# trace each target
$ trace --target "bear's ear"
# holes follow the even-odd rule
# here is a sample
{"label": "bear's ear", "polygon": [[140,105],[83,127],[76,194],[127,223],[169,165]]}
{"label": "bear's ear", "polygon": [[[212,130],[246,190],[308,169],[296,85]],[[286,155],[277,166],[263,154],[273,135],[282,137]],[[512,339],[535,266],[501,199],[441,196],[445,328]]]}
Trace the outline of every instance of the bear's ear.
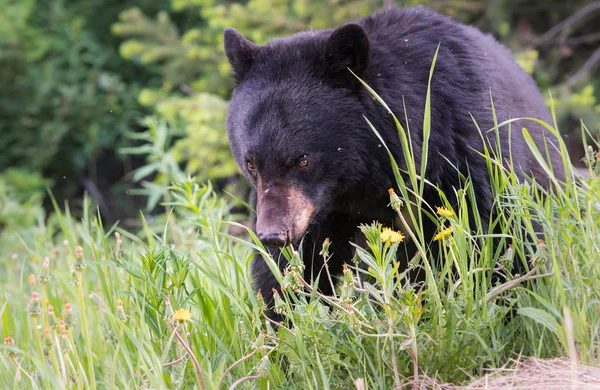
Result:
{"label": "bear's ear", "polygon": [[234,77],[238,82],[242,79],[249,68],[255,56],[258,49],[258,46],[244,37],[234,28],[229,27],[224,30],[224,47],[226,55],[234,70]]}
{"label": "bear's ear", "polygon": [[331,76],[344,79],[348,81],[357,79],[348,71],[349,67],[358,77],[362,77],[369,64],[369,40],[365,32],[362,27],[356,24],[346,24],[333,31],[326,44],[324,59],[327,70]]}

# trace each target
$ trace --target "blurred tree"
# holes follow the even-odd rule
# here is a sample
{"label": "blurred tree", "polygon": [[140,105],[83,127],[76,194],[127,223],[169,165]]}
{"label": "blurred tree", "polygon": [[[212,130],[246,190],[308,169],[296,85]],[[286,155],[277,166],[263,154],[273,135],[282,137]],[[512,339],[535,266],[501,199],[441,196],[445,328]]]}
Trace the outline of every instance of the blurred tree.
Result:
{"label": "blurred tree", "polygon": [[[233,25],[255,42],[264,43],[274,37],[287,35],[312,28],[327,28],[364,15],[384,6],[384,1],[368,0],[341,1],[337,0],[321,1],[308,0],[278,1],[253,0],[246,2],[220,2],[209,0],[174,0],[172,4],[175,17],[185,22],[179,26],[167,12],[159,12],[155,18],[148,17],[137,7],[121,13],[119,22],[112,26],[113,33],[126,39],[119,49],[123,57],[159,70],[164,81],[160,88],[144,89],[139,96],[140,103],[153,108],[156,116],[169,122],[173,131],[180,132],[182,137],[174,140],[172,154],[177,161],[185,165],[187,173],[197,176],[199,180],[213,179],[237,195],[243,195],[248,188],[244,181],[239,182],[239,171],[231,156],[224,124],[228,98],[232,87],[229,65],[223,50],[222,35],[225,27]],[[190,26],[185,32],[179,32]]]}
{"label": "blurred tree", "polygon": [[231,84],[228,64],[222,48],[222,34],[225,27],[235,26],[255,42],[264,43],[271,38],[290,34],[312,28],[326,28],[364,15],[382,6],[384,2],[376,0],[367,0],[341,1],[337,0],[319,1],[309,0],[281,1],[254,0],[246,2],[221,2],[210,0],[173,0],[173,11],[185,14],[184,20],[194,21],[193,27],[182,33],[166,12],[161,12],[153,19],[146,16],[137,7],[121,13],[119,22],[113,25],[112,30],[116,35],[128,38],[121,46],[121,54],[126,58],[135,60],[145,64],[160,64],[165,88],[174,88],[185,82],[195,90],[226,96],[230,92]]}
{"label": "blurred tree", "polygon": [[[285,0],[216,1],[212,0],[172,0],[172,13],[160,12],[154,18],[147,16],[137,7],[121,13],[118,23],[112,26],[113,33],[126,39],[119,48],[123,57],[145,65],[161,73],[163,83],[159,88],[143,90],[138,98],[141,104],[154,108],[155,115],[174,124],[173,129],[179,128],[183,138],[174,141],[173,155],[178,162],[186,164],[188,173],[199,175],[201,179],[228,179],[237,170],[231,159],[223,123],[227,105],[216,97],[210,98],[206,93],[228,99],[232,85],[230,69],[222,49],[222,32],[225,27],[234,26],[250,39],[262,45],[273,37],[290,35],[299,31],[332,27],[390,5],[393,1]],[[581,118],[595,130],[599,125],[600,106],[596,102],[598,77],[582,77],[577,84],[564,88],[565,81],[574,73],[564,72],[582,65],[592,50],[582,42],[581,52],[549,50],[535,39],[561,21],[560,17],[575,13],[590,1],[576,1],[568,4],[557,1],[541,3],[535,1],[505,0],[494,2],[468,1],[407,1],[405,5],[425,3],[466,23],[474,24],[483,30],[491,32],[513,49],[520,63],[538,79],[543,90],[552,89],[558,107],[557,112],[560,127],[574,129],[568,118]],[[576,31],[584,35],[598,30],[600,24],[591,23],[562,32],[563,41],[566,36]],[[592,20],[594,9],[589,9],[582,19]]]}
{"label": "blurred tree", "polygon": [[[122,133],[134,126],[144,110],[137,102],[140,82],[149,82],[150,73],[119,57],[116,38],[111,35],[109,27],[124,8],[132,5],[134,1],[100,0],[80,1],[57,0],[49,1],[23,0],[0,0],[0,149],[0,171],[10,167],[24,167],[26,171],[41,172],[47,177],[54,179],[55,190],[59,199],[80,194],[81,178],[88,176],[100,186],[107,186],[123,177],[123,166],[119,163],[111,163],[117,172],[107,173],[104,169],[104,155],[115,156],[114,149],[123,143]],[[157,7],[145,7],[150,12],[157,12]],[[152,1],[135,1],[141,5]]]}
{"label": "blurred tree", "polygon": [[[41,231],[40,227],[45,226],[45,215],[42,205],[43,196],[46,186],[50,183],[38,173],[16,168],[9,168],[0,174],[0,253],[4,254],[13,250],[21,249],[22,241],[32,246],[35,235]],[[18,233],[18,239],[14,236]]]}

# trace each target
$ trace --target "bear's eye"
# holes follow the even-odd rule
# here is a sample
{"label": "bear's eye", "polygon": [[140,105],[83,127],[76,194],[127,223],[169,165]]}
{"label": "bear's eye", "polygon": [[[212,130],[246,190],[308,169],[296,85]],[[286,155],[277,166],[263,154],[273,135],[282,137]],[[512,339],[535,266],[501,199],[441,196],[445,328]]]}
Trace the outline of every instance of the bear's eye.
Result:
{"label": "bear's eye", "polygon": [[255,168],[254,164],[250,161],[249,162],[248,160],[247,165],[248,170],[253,171]]}
{"label": "bear's eye", "polygon": [[299,161],[299,165],[301,168],[305,168],[308,164],[308,159],[304,158],[303,158]]}

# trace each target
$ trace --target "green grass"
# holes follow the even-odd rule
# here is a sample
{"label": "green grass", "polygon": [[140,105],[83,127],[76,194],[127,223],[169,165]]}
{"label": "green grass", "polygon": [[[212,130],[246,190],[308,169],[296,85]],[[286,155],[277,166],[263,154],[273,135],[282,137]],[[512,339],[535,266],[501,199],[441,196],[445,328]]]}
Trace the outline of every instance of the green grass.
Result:
{"label": "green grass", "polygon": [[[247,267],[254,256],[268,256],[253,235],[250,240],[227,234],[233,223],[227,204],[208,188],[188,181],[175,185],[171,191],[172,211],[163,231],[156,233],[148,225],[137,237],[115,227],[103,227],[86,199],[81,220],[57,208],[54,225],[40,230],[35,244],[5,260],[11,281],[2,286],[2,333],[15,341],[4,346],[0,365],[0,388],[118,388],[147,386],[153,388],[207,388],[228,387],[241,378],[260,387],[313,388],[353,387],[355,381],[362,377],[370,388],[389,388],[414,375],[429,375],[444,381],[459,382],[480,374],[485,367],[498,367],[517,355],[546,357],[568,355],[585,362],[598,363],[600,323],[600,212],[600,179],[597,175],[599,164],[596,160],[590,169],[591,179],[568,180],[561,188],[544,197],[535,185],[514,184],[511,174],[497,168],[495,195],[500,214],[495,222],[502,226],[501,241],[510,242],[513,248],[494,251],[490,234],[468,225],[470,186],[457,190],[461,202],[450,217],[433,216],[441,226],[453,228],[451,236],[434,242],[415,231],[403,233],[420,241],[426,253],[428,244],[441,246],[442,262],[438,264],[426,256],[412,258],[411,267],[421,267],[428,277],[420,290],[409,283],[395,255],[403,243],[382,243],[380,225],[363,226],[369,247],[357,249],[357,257],[369,266],[364,271],[351,264],[333,297],[323,297],[298,276],[302,266],[297,257],[284,280],[286,288],[278,307],[292,325],[279,328],[267,323],[261,311],[262,304],[252,292]],[[50,304],[59,318],[67,302],[73,306],[70,322],[63,331],[48,314]],[[524,281],[510,272],[510,258],[519,260],[530,269]],[[167,314],[182,307],[191,311],[193,319],[177,325]],[[533,222],[543,226],[545,247],[534,241]],[[492,285],[492,272],[505,273],[509,283],[500,287]],[[77,268],[76,246],[83,247],[82,267]],[[45,256],[51,258],[48,272],[41,267]],[[188,347],[200,366],[185,354]],[[398,194],[406,205],[410,194]],[[165,297],[169,296],[172,309],[166,309]],[[358,273],[370,274],[365,283]],[[40,297],[37,302],[31,298],[35,291]]]}
{"label": "green grass", "polygon": [[[228,234],[229,228],[242,226],[232,221],[227,202],[214,194],[209,187],[186,181],[172,187],[169,221],[158,234],[148,224],[138,236],[101,224],[86,199],[81,220],[58,208],[52,220],[38,235],[35,244],[4,260],[10,281],[2,286],[2,333],[15,339],[4,346],[0,366],[0,388],[119,388],[148,386],[152,388],[229,387],[236,381],[270,388],[351,388],[360,377],[371,388],[390,388],[415,375],[435,377],[442,381],[459,383],[482,373],[483,368],[500,366],[516,356],[570,356],[584,362],[598,363],[600,324],[600,192],[599,163],[591,149],[590,179],[571,179],[545,196],[535,184],[519,184],[490,157],[498,216],[494,223],[501,225],[500,248],[495,251],[490,234],[468,225],[469,200],[473,195],[468,182],[457,191],[460,202],[449,217],[436,216],[434,206],[450,208],[450,204],[420,205],[440,226],[454,229],[449,237],[433,242],[416,230],[403,233],[419,241],[426,255],[412,258],[410,267],[421,267],[428,277],[421,289],[410,284],[395,258],[403,243],[382,243],[380,225],[362,226],[369,247],[357,249],[357,257],[369,266],[364,270],[350,265],[333,297],[324,297],[298,276],[302,266],[297,256],[291,269],[283,276],[286,288],[278,307],[292,325],[278,328],[267,322],[261,311],[263,304],[252,292],[247,268],[253,257],[261,255],[272,261],[250,231],[250,240]],[[65,331],[49,315],[50,304],[59,318],[67,303],[72,305],[72,315],[67,315]],[[167,314],[182,307],[191,311],[193,319],[180,324]],[[440,245],[443,260],[439,264],[427,256],[427,245]],[[512,274],[510,264],[513,257],[529,269],[525,277]],[[401,210],[416,195],[403,192],[393,204]],[[503,286],[492,285],[492,272],[504,273],[509,279]],[[534,222],[543,226],[545,246],[535,241]],[[78,265],[76,246],[83,247],[82,267]],[[46,255],[50,260],[47,272],[42,267]],[[167,309],[164,298],[169,296],[172,309]],[[199,366],[186,354],[189,348]]]}
{"label": "green grass", "polygon": [[[68,208],[55,204],[55,214],[35,229],[35,238],[9,256],[2,253],[0,261],[6,272],[0,300],[1,331],[6,338],[0,359],[0,388],[226,388],[237,387],[284,388],[355,388],[358,380],[370,388],[393,388],[425,375],[444,382],[461,383],[482,374],[484,368],[498,367],[519,356],[553,357],[562,356],[598,365],[600,341],[600,163],[591,145],[587,156],[590,179],[576,177],[566,159],[567,181],[552,180],[552,187],[546,191],[534,183],[519,183],[514,173],[502,167],[500,154],[485,150],[497,214],[486,232],[480,219],[469,220],[475,195],[467,177],[456,191],[459,204],[426,205],[421,196],[428,183],[421,179],[427,162],[427,147],[422,156],[413,156],[409,132],[395,118],[406,161],[392,163],[401,193],[391,196],[391,207],[414,228],[402,233],[416,242],[420,252],[406,264],[396,262],[396,253],[404,251],[404,242],[381,242],[382,225],[375,223],[361,227],[368,243],[349,262],[333,296],[323,296],[301,277],[302,255],[289,249],[290,268],[278,276],[285,287],[275,305],[287,320],[283,327],[272,324],[264,315],[264,301],[253,293],[248,269],[253,257],[262,256],[273,267],[274,263],[252,232],[230,234],[243,227],[230,212],[230,202],[190,179],[174,184],[167,195],[167,222],[159,227],[142,219],[144,228],[136,234],[102,225],[88,198],[84,200],[81,218],[73,218]],[[442,230],[452,227],[452,233],[437,241],[423,235],[423,219],[432,218]],[[410,284],[405,268],[419,268],[426,276],[423,285]],[[178,321],[182,309],[191,311],[191,320]],[[439,246],[440,259],[432,259],[430,245]],[[519,276],[512,265],[516,260],[527,271]],[[543,228],[543,241],[538,242],[534,226]],[[429,110],[425,110],[425,140],[428,136]],[[437,206],[453,211],[444,216],[436,214]],[[505,131],[511,124],[499,124],[491,131]],[[504,275],[503,284],[492,278],[494,273]],[[321,254],[327,259],[328,249],[325,243]],[[44,268],[44,258],[49,257],[49,268]],[[535,151],[541,162],[544,152]],[[325,268],[319,277],[329,277]],[[359,260],[367,267],[355,267]]]}

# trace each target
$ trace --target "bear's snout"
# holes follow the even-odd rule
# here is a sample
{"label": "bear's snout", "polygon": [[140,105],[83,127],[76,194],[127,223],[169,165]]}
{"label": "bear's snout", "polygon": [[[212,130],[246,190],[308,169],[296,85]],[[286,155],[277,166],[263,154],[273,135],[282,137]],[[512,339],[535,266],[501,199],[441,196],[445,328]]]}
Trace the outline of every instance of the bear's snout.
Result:
{"label": "bear's snout", "polygon": [[289,231],[284,232],[278,229],[270,230],[258,232],[257,231],[257,235],[260,241],[265,245],[271,247],[281,247],[285,245],[288,241],[288,235]]}
{"label": "bear's snout", "polygon": [[257,209],[256,232],[257,236],[264,245],[272,247],[281,247],[288,244],[295,244],[303,237],[307,230],[315,211],[315,205],[306,197],[302,191],[294,187],[269,187],[264,189],[259,185],[257,193]]}

